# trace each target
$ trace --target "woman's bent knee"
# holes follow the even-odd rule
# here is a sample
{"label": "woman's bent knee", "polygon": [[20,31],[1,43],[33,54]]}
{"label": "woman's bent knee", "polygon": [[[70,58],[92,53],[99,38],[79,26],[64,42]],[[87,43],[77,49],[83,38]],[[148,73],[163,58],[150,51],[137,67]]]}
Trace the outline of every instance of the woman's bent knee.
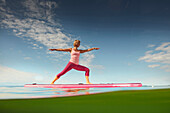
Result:
{"label": "woman's bent knee", "polygon": [[88,68],[86,68],[86,71],[85,76],[89,76],[90,69]]}

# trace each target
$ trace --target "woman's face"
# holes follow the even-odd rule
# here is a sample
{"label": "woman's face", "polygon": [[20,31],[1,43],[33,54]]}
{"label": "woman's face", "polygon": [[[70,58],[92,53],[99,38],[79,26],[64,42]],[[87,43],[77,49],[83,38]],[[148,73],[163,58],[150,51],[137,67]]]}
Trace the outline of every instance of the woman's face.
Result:
{"label": "woman's face", "polygon": [[80,42],[79,41],[75,41],[73,45],[76,47],[79,47],[80,46]]}
{"label": "woman's face", "polygon": [[80,43],[78,43],[77,46],[78,48],[80,45]]}

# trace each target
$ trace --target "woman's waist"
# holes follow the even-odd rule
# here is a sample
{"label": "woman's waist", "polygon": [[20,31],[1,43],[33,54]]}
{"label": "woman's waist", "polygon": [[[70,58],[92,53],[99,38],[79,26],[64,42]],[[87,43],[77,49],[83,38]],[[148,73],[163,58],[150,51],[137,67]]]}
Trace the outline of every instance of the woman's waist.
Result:
{"label": "woman's waist", "polygon": [[72,58],[69,60],[74,61],[79,61],[79,58]]}

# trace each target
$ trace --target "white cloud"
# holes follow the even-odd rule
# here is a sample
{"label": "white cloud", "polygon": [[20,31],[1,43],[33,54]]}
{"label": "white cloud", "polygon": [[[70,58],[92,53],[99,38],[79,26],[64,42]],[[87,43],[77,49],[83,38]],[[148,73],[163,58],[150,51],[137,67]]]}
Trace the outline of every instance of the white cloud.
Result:
{"label": "white cloud", "polygon": [[158,64],[152,64],[154,65],[148,65],[148,67],[153,68],[161,66]]}
{"label": "white cloud", "polygon": [[86,53],[82,54],[82,59],[80,60],[80,64],[82,64],[88,67],[98,69],[104,69],[104,66],[102,65],[92,65],[92,61],[95,57],[95,55],[91,53]]}
{"label": "white cloud", "polygon": [[49,78],[46,78],[38,74],[34,73],[26,72],[22,71],[7,67],[3,66],[0,65],[0,77],[1,75],[0,83],[14,83],[21,84],[30,83],[37,82],[35,83],[39,82],[37,83],[44,82],[49,82],[48,79]]}
{"label": "white cloud", "polygon": [[161,66],[160,68],[165,70],[166,72],[170,72],[170,65],[163,65],[165,66]]}
{"label": "white cloud", "polygon": [[83,57],[80,61],[80,64],[87,65],[85,66],[90,66],[90,64],[93,58],[94,59],[95,58],[94,54],[86,53],[82,54],[82,56]]}
{"label": "white cloud", "polygon": [[45,1],[31,0],[27,0],[23,2],[22,3],[24,7],[25,7],[27,11],[23,13],[25,14],[23,15],[30,17],[39,19],[43,19],[48,20],[48,21],[53,23],[54,22],[53,19],[53,14],[54,16],[53,11],[54,10],[57,8],[58,8],[58,4],[55,2],[49,1]]}
{"label": "white cloud", "polygon": [[149,54],[153,52],[152,50],[145,52],[145,54]]}
{"label": "white cloud", "polygon": [[[167,42],[163,43],[159,46],[152,50],[147,51],[145,54],[145,56],[141,57],[138,59],[139,61],[144,60],[146,62],[151,63],[155,62],[153,63],[161,63],[161,65],[160,65],[159,65],[161,69],[165,69],[165,71],[169,72],[170,70],[170,68],[168,68],[170,65],[169,66],[170,62],[170,42]],[[154,68],[155,66],[158,67],[158,65],[151,65],[147,66],[150,67]],[[162,65],[163,65],[166,64],[166,68],[163,66]]]}
{"label": "white cloud", "polygon": [[[1,9],[3,9],[6,11],[2,11],[1,14],[3,16],[1,24],[2,26],[0,27],[4,27],[7,29],[12,29],[14,33],[17,37],[20,37],[28,39],[32,41],[35,41],[40,44],[48,48],[66,48],[70,47],[70,42],[74,41],[64,33],[62,32],[60,23],[53,19],[54,15],[55,16],[53,12],[55,10],[57,10],[58,5],[56,2],[46,1],[41,1],[40,4],[38,0],[26,0],[22,2],[22,7],[25,7],[25,10],[22,11],[23,14],[19,14],[22,12],[12,11],[9,6],[4,3],[3,5],[0,5]],[[24,17],[26,18],[21,18],[16,15],[19,15]],[[34,49],[36,48],[34,47],[33,47]]]}
{"label": "white cloud", "polygon": [[96,69],[101,69],[99,70],[104,69],[106,68],[102,65],[90,65],[90,67]]}
{"label": "white cloud", "polygon": [[30,60],[32,58],[30,57],[24,57],[25,60]]}
{"label": "white cloud", "polygon": [[164,51],[168,53],[170,53],[170,42],[165,42],[167,43],[164,43],[160,46],[155,49],[155,50],[159,50]]}
{"label": "white cloud", "polygon": [[[1,12],[0,13],[2,17],[1,20],[2,20],[0,23],[2,28],[11,29],[16,36],[28,41],[28,42],[32,42],[29,44],[32,44],[32,49],[53,48],[68,48],[72,47],[72,44],[75,38],[71,38],[71,34],[64,33],[62,30],[63,29],[61,24],[59,23],[57,19],[54,19],[55,16],[54,11],[59,7],[57,3],[49,0],[42,1],[36,0],[23,0],[20,5],[23,5],[21,6],[21,10],[15,10],[17,11],[11,10],[11,6],[5,4],[7,3],[3,2],[4,3],[0,5]],[[86,65],[90,65],[92,59],[95,57],[93,53],[89,54],[82,55],[83,57],[82,64]],[[56,52],[50,52],[48,49],[47,54],[53,54],[55,57],[63,59],[61,58],[66,54],[63,52],[58,53]],[[90,46],[82,46],[80,48],[84,49]],[[99,67],[101,66],[97,66],[95,67]]]}
{"label": "white cloud", "polygon": [[156,46],[152,44],[149,44],[148,47],[151,48]]}

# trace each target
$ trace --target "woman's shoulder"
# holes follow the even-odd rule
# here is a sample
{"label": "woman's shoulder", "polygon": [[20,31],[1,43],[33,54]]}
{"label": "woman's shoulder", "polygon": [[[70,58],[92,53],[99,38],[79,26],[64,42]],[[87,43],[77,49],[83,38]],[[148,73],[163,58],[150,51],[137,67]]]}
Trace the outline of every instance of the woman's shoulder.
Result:
{"label": "woman's shoulder", "polygon": [[72,50],[72,48],[68,48],[63,50],[71,52]]}

